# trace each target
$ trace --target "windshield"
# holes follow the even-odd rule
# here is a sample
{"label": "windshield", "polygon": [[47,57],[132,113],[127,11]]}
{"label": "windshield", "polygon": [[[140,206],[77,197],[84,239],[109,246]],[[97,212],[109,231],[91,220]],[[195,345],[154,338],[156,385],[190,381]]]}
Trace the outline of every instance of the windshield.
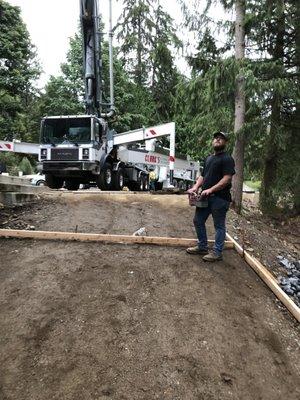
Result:
{"label": "windshield", "polygon": [[42,137],[42,143],[62,144],[73,143],[91,143],[91,118],[52,118],[50,119],[45,119],[43,124]]}

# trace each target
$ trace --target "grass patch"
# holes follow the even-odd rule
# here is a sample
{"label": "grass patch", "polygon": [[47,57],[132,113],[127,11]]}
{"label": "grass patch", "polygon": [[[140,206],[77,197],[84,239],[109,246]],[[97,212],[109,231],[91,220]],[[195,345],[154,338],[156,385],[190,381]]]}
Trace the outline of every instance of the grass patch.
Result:
{"label": "grass patch", "polygon": [[249,187],[255,190],[259,190],[261,186],[261,181],[247,181],[243,182]]}

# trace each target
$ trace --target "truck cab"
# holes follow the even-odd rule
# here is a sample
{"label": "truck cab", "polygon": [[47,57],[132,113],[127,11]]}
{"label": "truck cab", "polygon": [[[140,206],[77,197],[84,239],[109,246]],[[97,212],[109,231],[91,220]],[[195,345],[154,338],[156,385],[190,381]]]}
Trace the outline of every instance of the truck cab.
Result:
{"label": "truck cab", "polygon": [[110,139],[112,133],[108,131],[107,122],[103,119],[93,115],[81,115],[77,116],[53,116],[43,118],[41,125],[40,143],[41,143],[39,156],[40,166],[40,170],[45,174],[47,185],[51,188],[61,188],[64,182],[67,189],[73,190],[77,190],[80,184],[96,180],[105,161],[112,148],[112,142]]}

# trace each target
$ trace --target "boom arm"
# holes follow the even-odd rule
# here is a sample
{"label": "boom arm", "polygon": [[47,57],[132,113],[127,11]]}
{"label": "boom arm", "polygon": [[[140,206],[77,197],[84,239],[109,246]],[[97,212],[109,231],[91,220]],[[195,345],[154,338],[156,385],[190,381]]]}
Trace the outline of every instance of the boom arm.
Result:
{"label": "boom arm", "polygon": [[[86,113],[89,114],[96,115],[99,117],[109,117],[113,115],[114,111],[113,104],[112,105],[113,99],[110,99],[111,104],[103,104],[102,81],[102,58],[101,45],[100,20],[98,12],[98,0],[80,0],[80,15],[83,40],[83,64],[85,87],[85,97]],[[111,80],[110,84],[113,85],[112,74],[112,65],[110,65],[110,74]],[[112,52],[112,47],[110,42],[110,52]],[[106,107],[103,113],[102,111],[102,107]],[[110,64],[112,63],[111,56],[110,58]]]}
{"label": "boom arm", "polygon": [[86,113],[89,114],[99,115],[100,111],[100,105],[102,101],[101,82],[101,73],[99,59],[101,59],[101,53],[99,33],[99,24],[97,4],[97,0],[80,0],[81,4],[81,13],[80,13],[83,41],[83,62],[85,86],[85,95]]}

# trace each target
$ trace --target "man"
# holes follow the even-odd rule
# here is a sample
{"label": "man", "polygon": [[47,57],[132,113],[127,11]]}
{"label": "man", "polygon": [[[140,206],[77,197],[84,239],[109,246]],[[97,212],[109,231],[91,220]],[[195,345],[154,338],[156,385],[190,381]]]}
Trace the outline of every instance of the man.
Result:
{"label": "man", "polygon": [[152,167],[149,174],[150,190],[156,191],[155,190],[155,183],[157,179],[157,177],[154,169]]}
{"label": "man", "polygon": [[[195,215],[193,220],[198,238],[198,245],[187,249],[188,254],[197,254],[204,255],[203,260],[212,262],[222,260],[222,254],[226,233],[225,222],[227,213],[231,200],[230,190],[232,177],[235,173],[233,158],[225,151],[228,140],[228,133],[216,132],[213,136],[213,140],[212,145],[215,153],[206,158],[202,174],[192,188],[187,191],[191,194],[197,194],[200,187],[202,188],[201,199],[207,201],[204,208],[196,207]],[[208,249],[207,236],[205,224],[207,219],[211,213],[215,229],[215,242],[213,252],[209,254]]]}

